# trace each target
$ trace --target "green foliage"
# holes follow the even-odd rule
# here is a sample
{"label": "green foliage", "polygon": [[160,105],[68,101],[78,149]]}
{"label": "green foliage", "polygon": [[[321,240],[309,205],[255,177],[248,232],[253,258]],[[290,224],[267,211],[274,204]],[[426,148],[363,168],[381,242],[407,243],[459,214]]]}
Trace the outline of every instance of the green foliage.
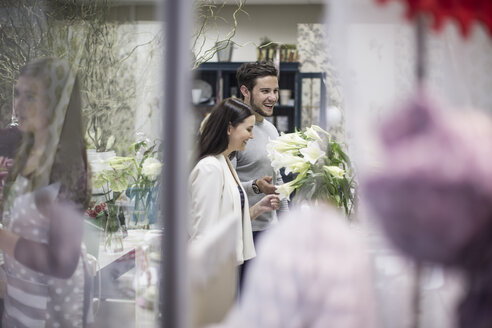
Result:
{"label": "green foliage", "polygon": [[[236,34],[238,23],[237,17],[242,13],[247,14],[244,10],[245,0],[235,0],[236,7],[230,20],[226,19],[221,13],[227,2],[222,0],[217,1],[213,0],[197,0],[193,2],[196,21],[192,39],[192,45],[191,49],[194,57],[192,68],[195,69],[202,63],[209,61],[218,51],[226,47]],[[226,36],[219,36],[219,24],[225,24],[231,27]],[[214,46],[207,48],[206,44],[208,40],[206,36],[213,33],[216,30],[216,37],[214,40]]]}
{"label": "green foliage", "polygon": [[133,54],[138,45],[134,47],[129,46],[133,33],[122,32],[122,25],[108,20],[108,15],[112,4],[111,0],[86,1],[74,0],[49,0],[45,1],[29,0],[3,0],[0,9],[7,13],[0,16],[0,97],[0,118],[2,126],[8,125],[12,110],[12,89],[21,67],[33,59],[43,56],[54,56],[68,60],[72,65],[72,69],[77,72],[81,83],[82,108],[88,146],[99,151],[115,150],[119,153],[124,153],[134,132],[132,123],[134,116],[136,83],[133,72],[136,58]]}

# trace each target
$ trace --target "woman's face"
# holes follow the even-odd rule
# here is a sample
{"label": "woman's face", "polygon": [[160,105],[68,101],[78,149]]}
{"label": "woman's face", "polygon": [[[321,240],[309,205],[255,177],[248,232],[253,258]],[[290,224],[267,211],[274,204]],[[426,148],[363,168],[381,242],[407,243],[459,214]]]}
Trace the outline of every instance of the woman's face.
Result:
{"label": "woman's face", "polygon": [[19,123],[19,127],[21,131],[34,133],[47,126],[50,118],[49,111],[49,100],[46,93],[46,89],[43,84],[42,80],[38,78],[21,76],[16,83],[14,90],[14,107]]}
{"label": "woman's face", "polygon": [[229,146],[228,148],[232,151],[241,151],[245,149],[248,140],[253,138],[253,130],[255,123],[255,119],[254,115],[250,115],[252,116],[247,117],[243,122],[234,127],[230,125],[228,130],[229,142]]}

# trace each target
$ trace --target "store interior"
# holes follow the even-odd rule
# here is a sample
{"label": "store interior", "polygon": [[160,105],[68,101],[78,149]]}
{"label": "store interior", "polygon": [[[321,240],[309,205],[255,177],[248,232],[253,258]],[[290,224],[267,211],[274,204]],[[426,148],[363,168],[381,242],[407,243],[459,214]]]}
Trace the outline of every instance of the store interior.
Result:
{"label": "store interior", "polygon": [[[487,311],[491,298],[492,171],[489,164],[492,154],[492,6],[489,1],[347,0],[44,0],[0,1],[0,209],[2,214],[0,284],[4,325],[56,327],[71,320],[75,327],[167,327],[171,328],[226,327],[377,327],[392,328],[491,327],[492,315]],[[189,240],[190,209],[195,205],[190,182],[207,119],[227,98],[249,103],[236,74],[245,63],[270,62],[277,71],[273,115],[262,115],[276,130],[280,138],[265,145],[274,173],[282,177],[276,193],[289,207],[255,244],[256,258],[243,286],[234,252],[239,224],[227,216],[200,242]],[[41,120],[35,91],[23,104],[23,83],[33,83],[27,66],[41,58],[49,58],[66,71],[52,69],[47,84],[64,81],[61,89],[51,85],[45,93],[57,100],[45,129],[57,137],[36,151]],[[61,266],[50,244],[74,240],[81,259],[72,277],[51,279],[42,265]],[[77,92],[82,155],[66,152],[88,164],[82,169],[71,160],[59,159],[67,122]],[[86,274],[83,319],[73,320],[76,310],[54,304],[61,293],[66,304],[82,265]],[[48,187],[57,186],[56,178],[69,180],[69,191],[86,197],[78,212],[58,203]],[[27,264],[19,259],[23,240],[41,243],[49,249],[36,260]],[[56,225],[43,210],[42,201],[53,205],[52,220],[80,218],[67,231],[49,235]],[[28,233],[21,232],[32,223],[18,223],[32,209],[41,221]],[[40,289],[20,290],[22,278],[46,287],[48,302]],[[317,157],[309,161],[308,149],[316,142]],[[31,156],[39,161],[30,172]],[[36,302],[22,301],[34,293]],[[38,239],[39,229],[49,237]],[[77,237],[67,237],[72,228]],[[82,177],[73,177],[81,169]]]}

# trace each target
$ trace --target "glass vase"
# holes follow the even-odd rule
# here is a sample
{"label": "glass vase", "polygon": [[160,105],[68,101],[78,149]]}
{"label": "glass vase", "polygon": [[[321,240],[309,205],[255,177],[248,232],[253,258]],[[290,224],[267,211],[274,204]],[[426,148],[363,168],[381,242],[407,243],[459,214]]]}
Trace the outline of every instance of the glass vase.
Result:
{"label": "glass vase", "polygon": [[128,215],[125,216],[127,220],[126,225],[128,229],[149,229],[149,225],[148,212],[147,208],[143,207],[144,208],[136,208],[134,207],[128,210]]}
{"label": "glass vase", "polygon": [[132,207],[128,208],[128,214],[125,216],[127,220],[126,224],[129,229],[150,229],[150,224],[152,223],[149,218],[154,209],[155,205],[155,198],[157,194],[153,188],[133,188],[130,192],[129,196],[133,202]]}
{"label": "glass vase", "polygon": [[114,254],[123,251],[123,232],[118,215],[120,211],[120,206],[113,204],[107,204],[107,214],[108,212],[105,228],[105,242],[104,240],[105,251],[109,254]]}

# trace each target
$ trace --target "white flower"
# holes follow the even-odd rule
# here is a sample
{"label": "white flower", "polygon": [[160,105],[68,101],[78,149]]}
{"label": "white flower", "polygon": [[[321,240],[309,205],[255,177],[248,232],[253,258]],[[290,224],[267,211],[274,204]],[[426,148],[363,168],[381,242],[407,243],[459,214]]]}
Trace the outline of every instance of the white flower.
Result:
{"label": "white flower", "polygon": [[269,139],[269,142],[266,147],[267,155],[267,156],[270,160],[272,163],[276,158],[277,153],[274,146],[274,145],[271,141],[271,139]]}
{"label": "white flower", "polygon": [[326,131],[320,127],[316,125],[312,125],[311,127],[313,130],[326,134],[329,138],[330,136],[330,134]]}
{"label": "white flower", "polygon": [[317,141],[312,141],[308,143],[307,147],[300,150],[300,152],[304,157],[304,158],[312,164],[315,164],[318,159],[322,157],[326,154],[323,150],[322,152],[320,145]]}
{"label": "white flower", "polygon": [[281,200],[286,199],[290,200],[290,195],[295,189],[294,185],[296,181],[291,181],[278,186],[277,185],[276,191],[279,195],[279,199]]}
{"label": "white flower", "polygon": [[342,179],[343,178],[344,178],[345,171],[337,166],[323,166],[324,169],[331,175],[336,178]]}
{"label": "white flower", "polygon": [[303,139],[301,139],[305,142],[303,144],[299,144],[291,140],[278,138],[274,140],[270,140],[270,144],[272,144],[272,149],[277,152],[292,151],[298,150],[298,149],[306,146],[307,145],[307,141]]}
{"label": "white flower", "polygon": [[271,164],[274,169],[277,170],[284,167],[285,169],[285,174],[288,174],[292,172],[299,172],[308,170],[310,166],[308,162],[303,158],[298,156],[287,152],[282,154],[278,153],[276,157]]}
{"label": "white flower", "polygon": [[142,173],[143,175],[148,177],[152,180],[155,180],[159,176],[161,172],[162,164],[158,159],[152,158],[148,158],[143,162],[142,167]]}
{"label": "white flower", "polygon": [[313,127],[310,127],[306,129],[305,134],[308,137],[316,141],[321,142],[322,142],[322,140],[318,133],[316,131]]}

